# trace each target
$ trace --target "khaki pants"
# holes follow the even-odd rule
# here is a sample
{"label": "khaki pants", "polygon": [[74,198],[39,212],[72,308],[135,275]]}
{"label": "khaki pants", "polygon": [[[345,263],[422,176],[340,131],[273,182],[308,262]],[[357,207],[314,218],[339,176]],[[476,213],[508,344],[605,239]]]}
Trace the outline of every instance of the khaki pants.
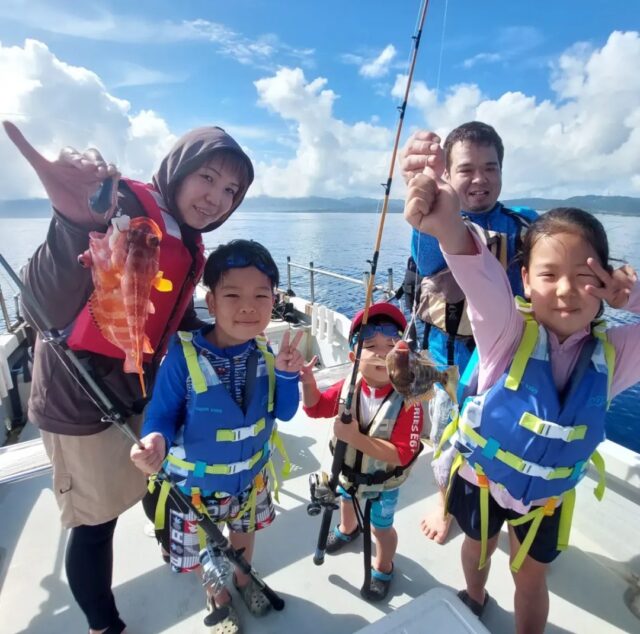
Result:
{"label": "khaki pants", "polygon": [[[74,436],[57,434],[41,430],[43,443],[53,467],[53,488],[61,513],[61,523],[66,529],[81,525],[97,525],[114,519],[141,499],[146,491],[146,476],[135,467],[129,457],[132,442],[114,424],[101,433],[85,436]],[[127,420],[134,431],[138,435],[142,422],[142,416],[135,416]]]}

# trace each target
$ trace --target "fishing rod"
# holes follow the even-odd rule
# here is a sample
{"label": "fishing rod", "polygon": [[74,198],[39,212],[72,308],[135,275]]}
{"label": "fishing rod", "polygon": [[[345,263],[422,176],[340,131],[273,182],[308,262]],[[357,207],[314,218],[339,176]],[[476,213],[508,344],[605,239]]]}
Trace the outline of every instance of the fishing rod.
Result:
{"label": "fishing rod", "polygon": [[[422,0],[417,29],[413,37],[413,46],[409,70],[402,104],[398,107],[399,115],[387,181],[383,185],[385,192],[377,233],[373,256],[370,262],[370,272],[366,291],[364,311],[361,325],[358,331],[355,357],[348,390],[341,416],[341,423],[352,423],[352,408],[363,344],[362,332],[368,321],[368,316],[371,303],[380,248],[389,201],[392,181],[403,124],[424,24],[429,3],[429,0]],[[318,515],[323,508],[323,515],[313,560],[316,565],[323,565],[328,535],[331,525],[333,512],[339,508],[336,502],[336,490],[339,483],[339,477],[344,461],[347,446],[344,441],[338,440],[335,445],[330,476],[314,474],[310,477],[311,501],[307,508],[309,515]]]}
{"label": "fishing rod", "polygon": [[[79,374],[82,380],[75,376],[68,364],[62,363],[103,414],[101,421],[113,424],[129,439],[140,448],[145,449],[139,438],[127,423],[126,418],[82,364],[79,358],[67,344],[64,334],[53,326],[33,293],[22,281],[0,252],[0,264],[6,271],[21,292],[23,305],[27,313],[31,313],[31,320],[45,343],[53,345],[55,349],[61,350]],[[236,550],[211,518],[197,508],[192,502],[168,476],[164,470],[155,475],[158,480],[169,483],[171,493],[182,505],[193,513],[213,547],[219,551],[245,574],[251,577],[274,609],[280,612],[286,603],[260,577],[243,555],[243,549]],[[33,319],[34,314],[38,320]]]}

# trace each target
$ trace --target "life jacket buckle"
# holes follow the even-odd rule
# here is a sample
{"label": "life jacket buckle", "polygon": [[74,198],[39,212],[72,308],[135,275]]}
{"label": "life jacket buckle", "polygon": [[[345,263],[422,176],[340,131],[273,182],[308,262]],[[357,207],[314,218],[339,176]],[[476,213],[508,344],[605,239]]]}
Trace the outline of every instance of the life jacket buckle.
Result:
{"label": "life jacket buckle", "polygon": [[552,516],[556,510],[556,506],[557,498],[553,497],[549,498],[543,507],[543,515],[548,516]]}

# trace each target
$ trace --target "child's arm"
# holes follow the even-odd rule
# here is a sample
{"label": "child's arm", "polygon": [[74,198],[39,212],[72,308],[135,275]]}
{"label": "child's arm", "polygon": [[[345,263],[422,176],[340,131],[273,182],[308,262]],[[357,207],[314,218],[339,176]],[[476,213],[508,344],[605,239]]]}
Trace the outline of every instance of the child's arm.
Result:
{"label": "child's arm", "polygon": [[276,392],[275,397],[275,417],[284,421],[290,420],[297,411],[299,403],[299,394],[298,387],[299,373],[304,364],[304,359],[297,348],[303,334],[301,329],[290,343],[289,330],[284,334],[279,351],[275,359]]}
{"label": "child's arm", "polygon": [[354,418],[351,423],[346,424],[341,422],[341,417],[337,416],[334,421],[334,433],[336,437],[354,448],[375,459],[397,466],[402,464],[398,449],[392,442],[381,439],[368,436],[361,432],[358,423]]}
{"label": "child's arm", "polygon": [[302,386],[302,392],[303,406],[306,408],[313,408],[319,401],[321,397],[321,393],[317,386],[313,370],[317,361],[317,356],[314,356],[309,363],[303,365],[300,371],[300,379]]}
{"label": "child's arm", "polygon": [[145,466],[149,468],[156,466],[160,456],[163,460],[175,437],[176,431],[184,421],[186,409],[188,371],[186,365],[180,341],[176,337],[171,343],[165,359],[159,369],[153,392],[152,398],[145,411],[145,418],[142,430],[142,443],[145,449],[141,449],[134,445],[130,455],[138,467],[145,471]]}
{"label": "child's arm", "polygon": [[405,220],[421,233],[431,235],[437,239],[443,251],[451,254],[462,255],[472,255],[477,253],[477,249],[470,234],[459,213],[460,209],[459,201],[456,193],[451,186],[435,174],[430,168],[426,168],[423,174],[416,175],[410,182],[404,212]]}
{"label": "child's arm", "polygon": [[304,385],[303,388],[303,400],[304,410],[307,415],[312,418],[329,418],[337,415],[339,410],[340,396],[344,380],[337,382],[322,392],[319,391],[315,383],[315,378],[313,378],[313,386],[317,392],[318,396],[313,405],[307,405],[304,399]]}

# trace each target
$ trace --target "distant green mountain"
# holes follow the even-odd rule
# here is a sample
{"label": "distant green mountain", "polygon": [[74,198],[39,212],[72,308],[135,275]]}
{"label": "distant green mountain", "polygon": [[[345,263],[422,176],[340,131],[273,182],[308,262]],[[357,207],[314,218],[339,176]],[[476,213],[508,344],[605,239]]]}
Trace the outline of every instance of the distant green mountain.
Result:
{"label": "distant green mountain", "polygon": [[[368,213],[380,211],[383,200],[361,197],[352,197],[339,199],[323,197],[281,198],[263,196],[244,199],[242,209],[247,211],[295,212],[325,213],[329,212]],[[628,215],[640,215],[640,198],[617,196],[602,196],[589,195],[572,197],[567,199],[525,198],[503,200],[506,205],[515,206],[526,206],[542,211],[561,206],[571,206],[585,209],[594,212]],[[25,199],[23,200],[0,200],[0,217],[11,218],[47,217],[51,214],[48,199]],[[403,199],[390,199],[388,209],[390,213],[402,213],[404,203]]]}
{"label": "distant green mountain", "polygon": [[640,215],[640,198],[621,196],[605,196],[588,195],[584,196],[577,196],[566,199],[524,198],[507,200],[503,201],[507,206],[525,206],[533,208],[539,211],[545,211],[557,207],[577,207],[592,212],[609,213],[623,215]]}

